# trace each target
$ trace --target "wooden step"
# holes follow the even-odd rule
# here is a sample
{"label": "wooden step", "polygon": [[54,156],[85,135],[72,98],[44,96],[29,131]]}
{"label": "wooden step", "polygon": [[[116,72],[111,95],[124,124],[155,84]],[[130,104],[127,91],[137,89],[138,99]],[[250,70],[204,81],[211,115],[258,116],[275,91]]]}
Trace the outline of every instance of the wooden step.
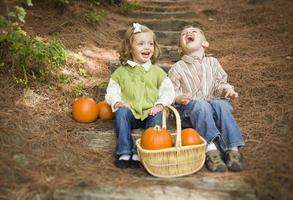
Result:
{"label": "wooden step", "polygon": [[[155,34],[157,38],[158,43],[161,45],[165,45],[169,46],[172,45],[177,46],[178,44],[179,39],[180,35],[180,31],[154,31]],[[123,30],[118,30],[117,33],[121,39],[122,39],[125,33],[126,29],[121,29]]]}
{"label": "wooden step", "polygon": [[160,46],[162,54],[161,55],[160,59],[165,60],[169,60],[171,62],[176,62],[180,59],[180,55],[179,55],[177,46]]}
{"label": "wooden step", "polygon": [[191,10],[190,6],[184,5],[178,5],[174,7],[172,6],[159,6],[145,5],[141,5],[143,6],[138,6],[140,7],[136,9],[139,10],[146,11],[163,12],[167,12],[182,11],[182,12],[185,11],[189,11]]}
{"label": "wooden step", "polygon": [[105,187],[87,188],[83,187],[70,189],[60,189],[55,191],[53,195],[53,200],[127,200],[151,200],[155,199],[164,200],[192,200],[196,199],[201,200],[257,200],[255,189],[242,177],[238,176],[220,176],[215,175],[201,176],[195,174],[190,176],[170,179],[156,178],[149,175],[131,185],[121,185],[120,192],[117,188]]}
{"label": "wooden step", "polygon": [[197,16],[195,12],[191,11],[183,12],[162,12],[144,11],[133,11],[126,16],[139,19],[141,18],[146,19],[191,19],[196,17]]}
{"label": "wooden step", "polygon": [[141,20],[141,24],[145,25],[154,31],[182,31],[182,30],[185,26],[190,25],[196,26],[200,25],[200,23],[194,20],[187,20],[171,19],[167,19],[165,20]]}
{"label": "wooden step", "polygon": [[184,5],[189,3],[191,1],[182,1],[178,2],[178,0],[176,2],[175,0],[173,1],[168,0],[168,1],[161,0],[157,1],[151,0],[145,0],[140,2],[144,5],[161,6],[159,7],[166,6],[179,6]]}
{"label": "wooden step", "polygon": [[178,44],[179,39],[180,35],[181,32],[179,31],[154,31],[155,35],[157,36],[158,42],[159,44],[164,45],[170,46],[171,45],[177,46]]}

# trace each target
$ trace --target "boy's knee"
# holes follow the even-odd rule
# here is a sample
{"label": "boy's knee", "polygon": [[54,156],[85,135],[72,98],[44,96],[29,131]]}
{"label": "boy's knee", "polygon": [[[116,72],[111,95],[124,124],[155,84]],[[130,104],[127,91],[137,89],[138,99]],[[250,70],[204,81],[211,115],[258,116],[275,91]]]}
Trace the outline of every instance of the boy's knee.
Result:
{"label": "boy's knee", "polygon": [[210,106],[208,102],[204,100],[196,100],[194,106],[193,105],[193,110],[191,111],[196,112],[209,112],[210,110]]}
{"label": "boy's knee", "polygon": [[232,107],[230,103],[228,101],[224,100],[214,100],[210,102],[213,108],[217,110],[228,110],[232,112]]}

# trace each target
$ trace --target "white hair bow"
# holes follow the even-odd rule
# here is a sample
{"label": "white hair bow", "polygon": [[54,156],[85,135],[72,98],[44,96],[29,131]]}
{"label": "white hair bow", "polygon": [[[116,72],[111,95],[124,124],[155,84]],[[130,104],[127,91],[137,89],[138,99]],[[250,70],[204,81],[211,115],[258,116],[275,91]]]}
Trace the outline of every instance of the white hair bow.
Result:
{"label": "white hair bow", "polygon": [[137,23],[133,23],[133,30],[134,28],[133,33],[141,32],[141,24]]}

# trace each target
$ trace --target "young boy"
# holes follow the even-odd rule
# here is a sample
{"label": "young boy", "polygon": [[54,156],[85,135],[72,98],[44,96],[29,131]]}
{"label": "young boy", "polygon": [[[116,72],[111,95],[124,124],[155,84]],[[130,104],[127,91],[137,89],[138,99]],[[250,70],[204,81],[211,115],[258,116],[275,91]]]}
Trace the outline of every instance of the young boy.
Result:
{"label": "young boy", "polygon": [[242,169],[238,147],[245,145],[239,128],[232,114],[232,107],[228,100],[237,98],[238,94],[234,91],[234,87],[227,82],[227,75],[216,58],[205,55],[205,50],[209,45],[201,29],[191,26],[183,29],[181,33],[179,44],[179,52],[182,56],[181,60],[173,65],[168,74],[174,86],[176,96],[175,103],[181,117],[182,123],[182,128],[193,127],[207,140],[208,144],[206,150],[206,166],[210,171],[219,172],[225,172],[227,168],[231,171],[241,171]]}

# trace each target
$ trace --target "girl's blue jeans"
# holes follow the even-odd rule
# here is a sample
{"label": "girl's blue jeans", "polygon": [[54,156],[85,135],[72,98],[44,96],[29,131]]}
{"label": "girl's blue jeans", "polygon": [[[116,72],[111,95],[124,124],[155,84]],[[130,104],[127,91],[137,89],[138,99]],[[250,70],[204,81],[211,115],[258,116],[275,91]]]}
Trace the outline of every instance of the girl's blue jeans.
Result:
{"label": "girl's blue jeans", "polygon": [[117,110],[115,114],[115,130],[117,138],[116,151],[116,155],[128,154],[129,155],[133,153],[136,153],[137,150],[131,135],[131,130],[134,129],[141,128],[146,129],[150,127],[154,127],[156,125],[162,125],[162,112],[157,113],[154,117],[150,115],[144,120],[136,119],[133,115],[130,109],[126,108],[127,107],[122,107]]}
{"label": "girl's blue jeans", "polygon": [[244,141],[239,128],[233,116],[232,111],[233,110],[231,104],[227,100],[218,99],[214,100],[194,100],[190,101],[187,105],[181,105],[176,107],[181,117],[182,124],[182,128],[195,128],[199,133],[208,143],[213,142],[217,139],[218,144],[222,151],[228,150],[229,148],[242,146],[244,145]]}

